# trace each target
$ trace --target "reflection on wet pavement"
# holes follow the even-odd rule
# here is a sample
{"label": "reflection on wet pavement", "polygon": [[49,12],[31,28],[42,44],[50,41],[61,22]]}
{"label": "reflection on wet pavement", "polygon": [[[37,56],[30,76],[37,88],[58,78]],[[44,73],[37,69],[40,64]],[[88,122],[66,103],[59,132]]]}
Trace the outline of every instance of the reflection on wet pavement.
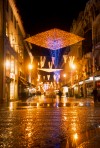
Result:
{"label": "reflection on wet pavement", "polygon": [[87,100],[77,99],[78,100],[74,99],[65,98],[63,97],[60,101],[59,97],[55,98],[46,98],[43,96],[39,97],[31,97],[26,100],[27,101],[23,101],[23,100],[18,102],[15,104],[14,102],[10,102],[8,106],[11,108],[15,108],[16,106],[16,109],[21,108],[25,109],[24,108],[39,107],[70,107],[74,106],[72,107],[76,106],[80,107],[84,106],[82,107],[87,106],[94,106],[94,104],[93,100],[89,99],[91,100]]}
{"label": "reflection on wet pavement", "polygon": [[[64,104],[63,100],[59,100],[58,98],[58,106],[54,106],[57,102],[55,99],[51,100],[48,99],[43,101],[42,98],[39,103],[39,98],[29,98],[28,100],[24,101],[15,102],[11,102],[7,104],[0,105],[0,148],[54,148],[98,148],[100,144],[100,109],[99,107],[95,108],[92,103],[93,102],[87,103],[90,105],[85,105],[87,101],[86,102],[81,100],[79,101],[70,101],[66,99],[64,103],[71,103],[71,105],[67,106],[62,105]],[[80,105],[79,107],[79,102],[81,102]],[[83,103],[84,105],[81,104]]]}

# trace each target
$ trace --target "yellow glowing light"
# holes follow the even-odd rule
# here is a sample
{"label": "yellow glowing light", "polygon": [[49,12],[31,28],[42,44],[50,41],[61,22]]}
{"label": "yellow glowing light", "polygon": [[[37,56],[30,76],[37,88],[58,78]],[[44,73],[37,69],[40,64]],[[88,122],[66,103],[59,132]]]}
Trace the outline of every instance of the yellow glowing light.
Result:
{"label": "yellow glowing light", "polygon": [[33,65],[31,64],[29,64],[28,68],[31,70],[33,67]]}
{"label": "yellow glowing light", "polygon": [[5,64],[6,64],[6,69],[9,69],[10,67],[10,61],[8,59]]}
{"label": "yellow glowing light", "polygon": [[50,105],[51,104],[47,104],[48,108]]}
{"label": "yellow glowing light", "polygon": [[10,107],[9,107],[11,111],[14,107],[14,103],[12,102],[10,102]]}
{"label": "yellow glowing light", "polygon": [[39,68],[37,69],[42,71],[49,72],[54,72],[64,70],[62,69],[58,69],[46,68]]}
{"label": "yellow glowing light", "polygon": [[39,103],[37,103],[37,107],[39,107]]}
{"label": "yellow glowing light", "polygon": [[26,39],[24,40],[33,44],[37,44],[35,45],[39,46],[53,50],[55,50],[69,46],[83,40],[85,38],[79,37],[79,36],[65,31],[55,28],[53,29],[51,29],[47,31],[40,33],[37,34]]}
{"label": "yellow glowing light", "polygon": [[78,138],[78,134],[76,132],[73,136],[76,141]]}
{"label": "yellow glowing light", "polygon": [[66,74],[63,74],[63,77],[66,77]]}
{"label": "yellow glowing light", "polygon": [[76,65],[75,64],[71,64],[71,67],[73,70],[76,69]]}

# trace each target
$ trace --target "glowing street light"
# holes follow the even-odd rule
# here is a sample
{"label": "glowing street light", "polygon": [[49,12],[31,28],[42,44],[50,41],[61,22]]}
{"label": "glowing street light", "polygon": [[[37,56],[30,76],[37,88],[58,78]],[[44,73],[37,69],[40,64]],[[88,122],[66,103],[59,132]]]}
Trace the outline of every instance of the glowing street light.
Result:
{"label": "glowing street light", "polygon": [[71,64],[71,67],[74,71],[76,69],[76,65],[75,64]]}
{"label": "glowing street light", "polygon": [[28,65],[29,70],[32,70],[33,69],[33,65],[31,64]]}
{"label": "glowing street light", "polygon": [[63,74],[63,77],[66,78],[66,74]]}

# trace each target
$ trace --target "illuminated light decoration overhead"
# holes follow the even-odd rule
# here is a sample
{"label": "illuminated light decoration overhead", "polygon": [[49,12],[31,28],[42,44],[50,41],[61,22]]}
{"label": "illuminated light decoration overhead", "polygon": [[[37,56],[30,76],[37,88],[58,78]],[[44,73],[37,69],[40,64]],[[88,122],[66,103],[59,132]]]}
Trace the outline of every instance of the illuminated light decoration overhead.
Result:
{"label": "illuminated light decoration overhead", "polygon": [[63,55],[64,62],[65,64],[68,58],[68,55]]}
{"label": "illuminated light decoration overhead", "polygon": [[56,69],[59,65],[59,63],[61,55],[61,50],[50,50],[50,54],[51,56],[52,62]]}
{"label": "illuminated light decoration overhead", "polygon": [[49,69],[50,67],[52,70],[52,62],[48,62]]}
{"label": "illuminated light decoration overhead", "polygon": [[55,71],[54,74],[54,81],[55,79],[57,83],[58,82],[60,78],[60,71]]}
{"label": "illuminated light decoration overhead", "polygon": [[72,69],[74,65],[74,62],[75,56],[70,56],[69,59],[69,65]]}
{"label": "illuminated light decoration overhead", "polygon": [[51,57],[52,59],[52,64],[54,65],[55,62],[53,61],[55,61],[55,57]]}
{"label": "illuminated light decoration overhead", "polygon": [[46,57],[45,56],[41,57],[43,56],[40,56],[40,64],[39,64],[41,68],[44,67],[45,61],[46,61]]}
{"label": "illuminated light decoration overhead", "polygon": [[50,75],[47,75],[48,81],[50,79]]}
{"label": "illuminated light decoration overhead", "polygon": [[55,72],[63,70],[64,69],[56,69],[44,68],[38,68],[38,70],[41,70],[47,72]]}
{"label": "illuminated light decoration overhead", "polygon": [[55,50],[66,47],[81,41],[85,39],[81,37],[72,33],[67,32],[56,28],[52,29],[51,29],[47,31],[40,33],[37,34],[30,37],[24,40],[26,41],[36,45],[39,46],[53,50]]}

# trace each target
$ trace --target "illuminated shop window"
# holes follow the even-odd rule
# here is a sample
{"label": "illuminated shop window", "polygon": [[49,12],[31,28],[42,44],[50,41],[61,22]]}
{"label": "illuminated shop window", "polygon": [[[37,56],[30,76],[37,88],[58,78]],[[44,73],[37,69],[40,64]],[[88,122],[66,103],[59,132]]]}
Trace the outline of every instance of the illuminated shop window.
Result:
{"label": "illuminated shop window", "polygon": [[5,65],[6,76],[9,76],[10,74],[10,55],[8,54],[6,54],[6,58]]}

